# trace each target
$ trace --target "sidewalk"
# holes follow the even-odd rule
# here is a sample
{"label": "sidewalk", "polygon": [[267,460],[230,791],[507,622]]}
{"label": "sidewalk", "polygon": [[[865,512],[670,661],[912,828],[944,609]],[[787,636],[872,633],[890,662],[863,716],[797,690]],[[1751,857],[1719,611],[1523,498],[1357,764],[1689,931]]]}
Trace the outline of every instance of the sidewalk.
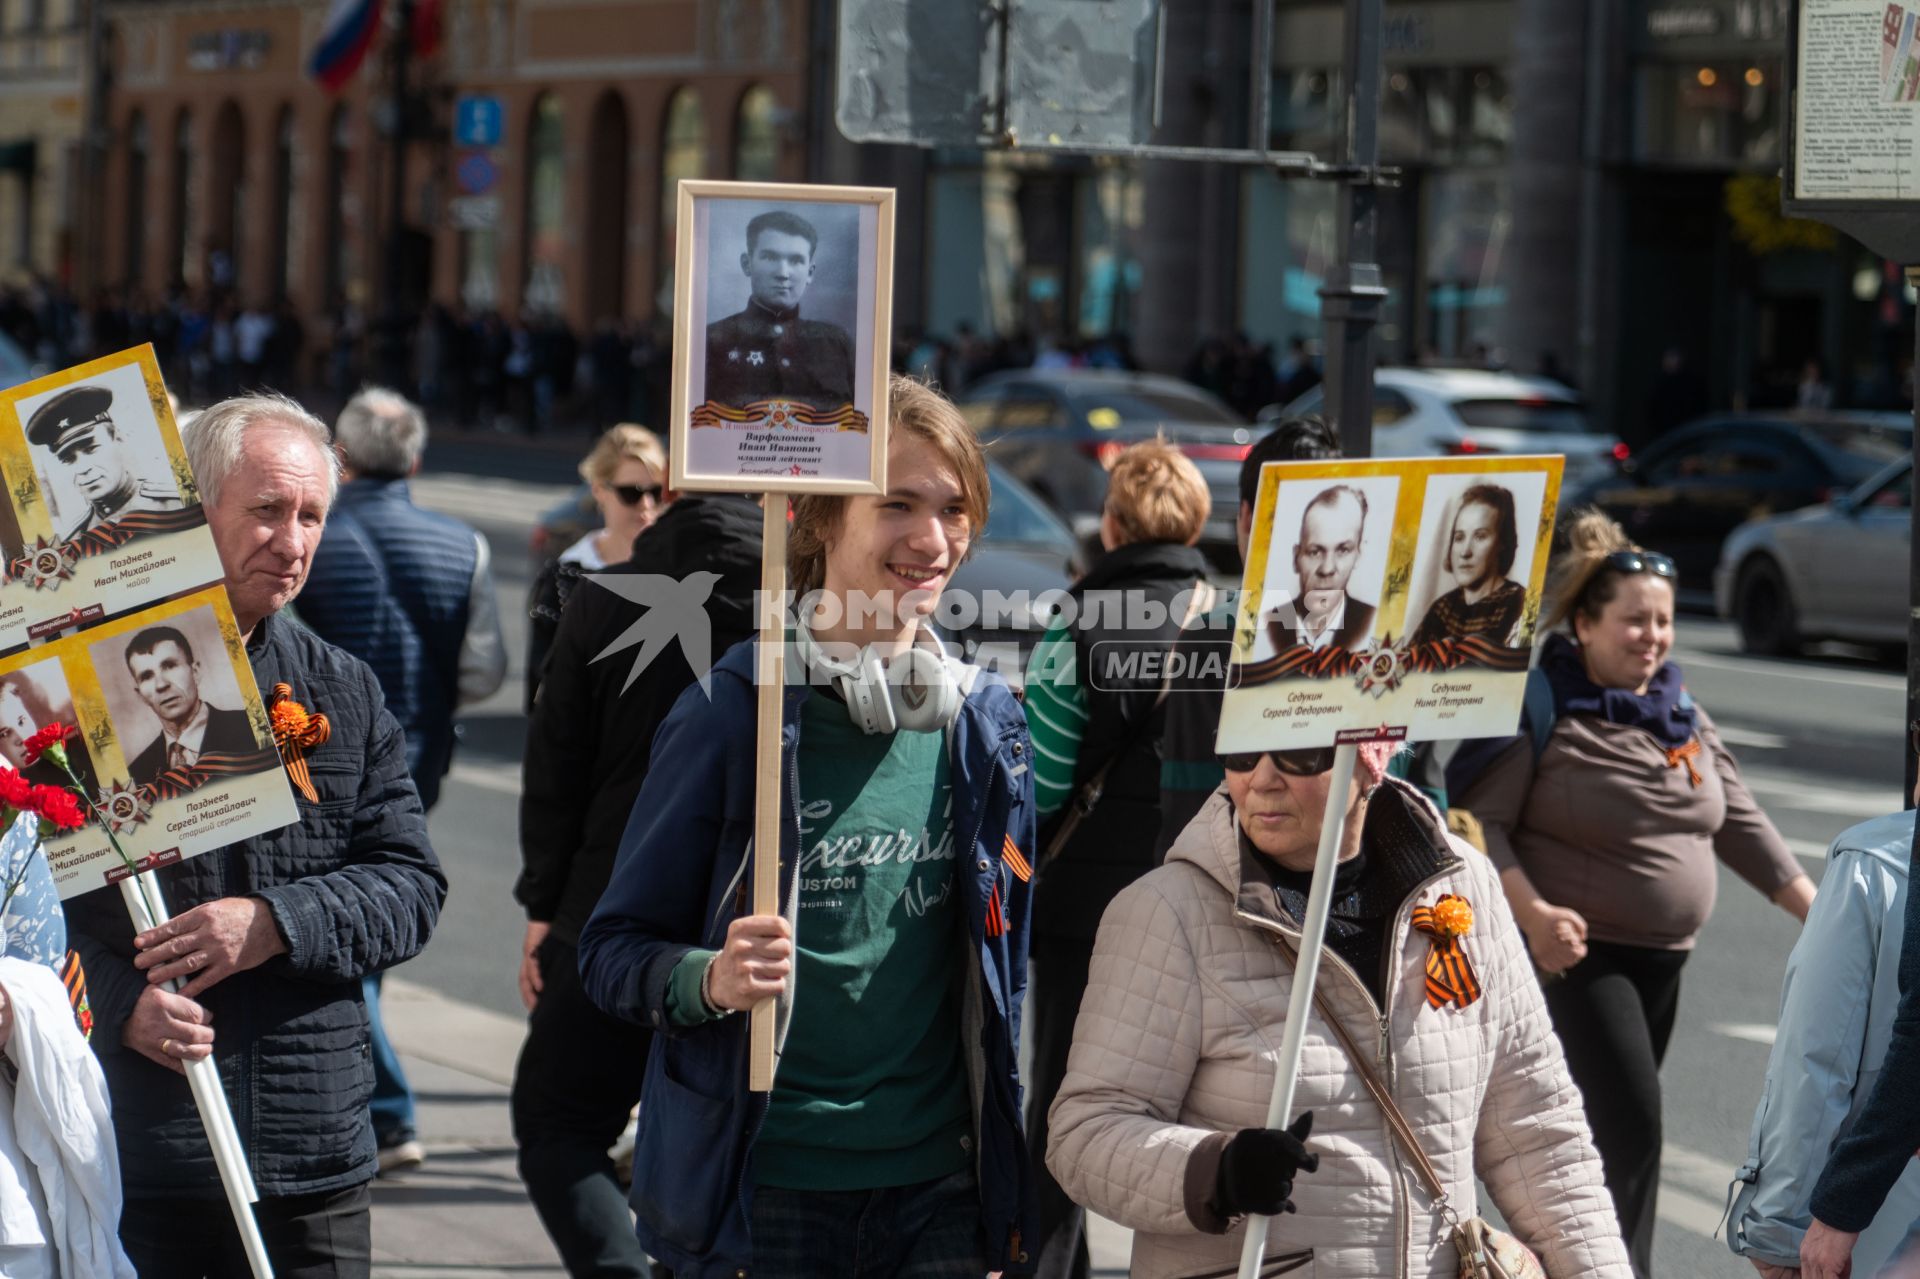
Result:
{"label": "sidewalk", "polygon": [[[427,988],[390,975],[381,992],[384,1019],[416,1094],[419,1127],[430,1157],[422,1169],[402,1177],[374,1182],[373,1279],[565,1279],[565,1274],[525,1194],[516,1172],[507,1106],[512,1070],[524,1032],[524,1021],[444,997]],[[1129,1232],[1097,1220],[1092,1233],[1094,1272],[1098,1279],[1117,1279],[1125,1274]]]}

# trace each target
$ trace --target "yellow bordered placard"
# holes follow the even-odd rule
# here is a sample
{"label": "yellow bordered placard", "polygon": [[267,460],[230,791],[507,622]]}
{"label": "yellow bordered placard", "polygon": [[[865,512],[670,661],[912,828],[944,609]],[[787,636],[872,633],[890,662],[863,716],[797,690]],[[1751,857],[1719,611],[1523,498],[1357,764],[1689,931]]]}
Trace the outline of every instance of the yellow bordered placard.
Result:
{"label": "yellow bordered placard", "polygon": [[1516,728],[1541,602],[1564,458],[1542,457],[1387,459],[1269,464],[1262,471],[1217,742],[1221,753],[1322,746],[1369,737],[1415,741],[1511,735]]}
{"label": "yellow bordered placard", "polygon": [[98,617],[127,613],[151,601],[220,581],[224,576],[152,347],[141,345],[0,392],[0,476],[4,476],[5,500],[0,502],[0,652],[10,652]]}
{"label": "yellow bordered placard", "polygon": [[[264,705],[223,586],[214,586],[0,660],[0,757],[36,782],[71,786],[49,760],[27,765],[19,750],[31,733],[57,719],[79,729],[67,753],[89,796],[106,814],[128,856],[140,862],[184,859],[296,820],[297,812]],[[49,858],[62,899],[103,887],[125,870],[99,825],[94,824],[48,841]]]}

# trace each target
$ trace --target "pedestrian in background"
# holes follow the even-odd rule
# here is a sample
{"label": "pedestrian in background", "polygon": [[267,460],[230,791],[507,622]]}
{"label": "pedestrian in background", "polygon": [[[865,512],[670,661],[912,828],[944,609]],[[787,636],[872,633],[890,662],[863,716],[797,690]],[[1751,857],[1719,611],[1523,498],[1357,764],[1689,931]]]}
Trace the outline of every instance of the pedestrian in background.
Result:
{"label": "pedestrian in background", "polygon": [[[1630,1271],[1575,1092],[1520,939],[1488,861],[1446,830],[1432,804],[1414,787],[1386,776],[1385,750],[1365,748],[1346,794],[1331,793],[1334,747],[1224,756],[1227,784],[1185,829],[1164,863],[1117,896],[1100,925],[1065,1082],[1051,1112],[1048,1162],[1073,1200],[1133,1229],[1132,1279],[1234,1274],[1249,1213],[1269,1217],[1265,1274],[1310,1273],[1318,1279],[1454,1279],[1464,1271],[1449,1229],[1454,1213],[1472,1213],[1480,1181],[1517,1238],[1553,1276],[1625,1279]],[[1327,933],[1288,1129],[1265,1127],[1322,823],[1329,803],[1346,814]]]}
{"label": "pedestrian in background", "polygon": [[[631,1279],[649,1272],[609,1153],[638,1103],[653,1032],[603,1012],[589,1001],[580,983],[579,934],[607,884],[621,837],[651,764],[655,734],[678,698],[719,654],[755,634],[754,593],[761,579],[762,511],[752,498],[738,494],[692,492],[670,505],[623,562],[605,567],[596,582],[583,584],[555,622],[538,696],[530,709],[520,810],[521,872],[513,893],[528,915],[517,977],[530,1024],[513,1076],[511,1107],[519,1170],[543,1224],[571,1275]],[[657,641],[619,646],[650,615],[664,628]],[[670,637],[682,627],[701,636],[692,653]],[[646,582],[690,585],[688,596],[645,589]],[[675,1175],[673,1170],[641,1170],[642,1175]],[[616,439],[610,431],[595,453]]]}
{"label": "pedestrian in background", "polygon": [[[1885,1067],[1900,997],[1899,969],[1916,813],[1911,808],[1858,824],[1836,838],[1827,854],[1816,900],[1787,964],[1777,1027],[1746,1160],[1736,1174],[1725,1236],[1732,1251],[1749,1259],[1765,1279],[1794,1279],[1801,1273],[1802,1245],[1813,1219],[1811,1201],[1828,1153],[1851,1132]],[[1908,1159],[1901,1164],[1900,1179],[1870,1220],[1851,1256],[1853,1274],[1860,1279],[1909,1279],[1920,1274],[1920,1166]]]}
{"label": "pedestrian in background", "polygon": [[[435,806],[455,749],[454,712],[493,694],[504,680],[507,660],[486,538],[467,524],[413,504],[408,481],[419,470],[427,441],[427,426],[420,409],[392,390],[368,386],[351,399],[337,418],[333,439],[345,479],[298,605],[298,614],[316,633],[372,667],[388,707],[402,727],[409,770],[426,811]],[[425,1155],[416,1133],[413,1097],[381,1019],[379,972],[365,982],[375,1077],[373,1109],[383,1174],[418,1167]]]}
{"label": "pedestrian in background", "polygon": [[652,526],[666,505],[667,455],[657,435],[642,426],[624,422],[605,431],[579,466],[579,474],[588,484],[591,498],[602,522],[537,570],[529,592],[529,635],[526,677],[526,704],[532,710],[555,632],[563,611],[581,576],[625,561],[632,554],[637,536]]}
{"label": "pedestrian in background", "polygon": [[[1053,629],[1036,648],[1026,670],[1025,705],[1033,743],[1034,786],[1041,827],[1031,945],[1034,1064],[1027,1110],[1038,1210],[1038,1234],[1029,1244],[1043,1279],[1089,1274],[1084,1212],[1068,1198],[1045,1167],[1045,1117],[1063,1077],[1099,919],[1116,893],[1152,868],[1159,823],[1160,728],[1169,703],[1185,695],[1161,663],[1139,664],[1141,654],[1166,650],[1192,611],[1210,606],[1207,559],[1195,548],[1211,508],[1210,492],[1197,467],[1175,447],[1158,439],[1134,444],[1112,466],[1099,531],[1106,554],[1072,589],[1077,621]],[[1155,627],[1136,624],[1147,616],[1159,617]]]}
{"label": "pedestrian in background", "polygon": [[[581,937],[581,981],[597,1006],[632,1023],[663,1029],[648,1063],[636,1145],[634,1199],[642,1244],[679,1274],[753,1274],[760,1279],[968,1279],[1029,1266],[1030,1194],[1019,1110],[1019,1015],[1026,974],[1028,884],[1034,851],[1030,752],[1020,707],[999,678],[947,656],[929,626],[946,583],[986,524],[990,492],[984,457],[966,419],[935,390],[894,376],[885,494],[800,497],[792,521],[788,575],[800,604],[783,703],[781,897],[789,914],[749,914],[744,887],[755,801],[756,645],[739,644],[675,704],[654,745],[671,766],[650,770],[632,811],[612,877]],[[775,998],[780,1050],[770,1096],[748,1092],[748,1009]]]}
{"label": "pedestrian in background", "polygon": [[1570,523],[1546,610],[1549,629],[1538,660],[1552,691],[1555,719],[1542,747],[1524,730],[1451,795],[1480,821],[1505,894],[1546,983],[1546,1002],[1585,1105],[1637,1275],[1649,1276],[1663,1136],[1659,1070],[1677,1014],[1681,972],[1715,901],[1717,857],[1796,919],[1804,920],[1815,890],[1777,830],[1752,798],[1709,716],[1687,693],[1680,668],[1668,659],[1674,639],[1675,570],[1670,558],[1638,548],[1607,516],[1588,510]]}
{"label": "pedestrian in background", "polygon": [[371,1272],[370,1182],[377,1168],[365,1042],[364,977],[413,957],[427,942],[445,897],[446,881],[428,841],[425,817],[408,771],[401,731],[367,665],[278,613],[300,592],[334,499],[336,466],[326,426],[283,396],[261,395],[220,402],[195,417],[182,434],[225,574],[225,586],[257,687],[289,684],[292,701],[329,720],[330,736],[305,756],[318,803],[298,802],[298,821],[157,871],[174,918],[136,936],[118,888],[102,888],[65,902],[70,935],[85,965],[95,1023],[92,1042],[108,1080],[125,1192],[120,1238],[141,1276],[243,1277],[250,1272],[184,1072],[185,1060],[214,1058],[227,1086],[261,1200],[253,1207],[275,1272],[288,1278],[365,1279]]}

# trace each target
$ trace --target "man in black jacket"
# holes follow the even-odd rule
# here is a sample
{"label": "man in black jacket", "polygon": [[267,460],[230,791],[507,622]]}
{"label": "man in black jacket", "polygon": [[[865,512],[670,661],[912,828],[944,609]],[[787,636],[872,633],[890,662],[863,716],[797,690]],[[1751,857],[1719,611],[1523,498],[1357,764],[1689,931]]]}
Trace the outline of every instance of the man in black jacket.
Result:
{"label": "man in black jacket", "polygon": [[1071,1202],[1045,1165],[1047,1114],[1062,1083],[1099,920],[1114,897],[1154,865],[1154,840],[1159,828],[1160,730],[1174,692],[1162,662],[1188,614],[1207,607],[1209,563],[1196,547],[1212,503],[1206,483],[1194,464],[1174,447],[1156,439],[1124,450],[1111,468],[1100,533],[1106,553],[1071,590],[1079,610],[1073,625],[1055,627],[1035,650],[1026,679],[1026,709],[1033,742],[1035,796],[1042,821],[1040,845],[1045,863],[1036,867],[1030,952],[1033,1061],[1027,1128],[1039,1212],[1038,1233],[1028,1244],[1042,1279],[1085,1279],[1090,1270],[1083,1211]]}
{"label": "man in black jacket", "polygon": [[663,629],[643,624],[654,608],[688,608],[686,582],[713,583],[704,603],[710,648],[693,658],[707,663],[756,631],[753,598],[761,573],[762,511],[752,499],[731,493],[681,496],[636,542],[629,562],[583,581],[565,606],[529,724],[521,810],[523,870],[514,892],[529,914],[519,982],[531,1025],[515,1073],[511,1105],[521,1173],[530,1195],[570,1274],[643,1277],[650,1273],[608,1153],[638,1100],[651,1033],[601,1012],[586,999],[578,975],[578,935],[609,880],[620,838],[648,769],[655,730],[698,672],[673,636],[698,631],[698,621],[675,615]]}
{"label": "man in black jacket", "polygon": [[[85,963],[96,1022],[92,1039],[110,1088],[125,1196],[121,1240],[142,1277],[246,1276],[248,1267],[184,1073],[183,1061],[216,1058],[262,1199],[254,1211],[277,1275],[364,1277],[370,1273],[370,1188],[377,1157],[368,1104],[372,1081],[360,979],[418,953],[434,927],[446,887],[407,768],[401,732],[366,665],[276,615],[302,587],[334,494],[335,472],[325,426],[284,397],[258,394],[209,407],[184,435],[257,685],[289,684],[293,701],[330,721],[329,739],[305,755],[317,802],[297,795],[295,824],[220,848],[157,872],[174,919],[136,936],[117,888],[100,889],[66,903],[70,934]],[[177,994],[162,985],[176,977],[186,983]]]}

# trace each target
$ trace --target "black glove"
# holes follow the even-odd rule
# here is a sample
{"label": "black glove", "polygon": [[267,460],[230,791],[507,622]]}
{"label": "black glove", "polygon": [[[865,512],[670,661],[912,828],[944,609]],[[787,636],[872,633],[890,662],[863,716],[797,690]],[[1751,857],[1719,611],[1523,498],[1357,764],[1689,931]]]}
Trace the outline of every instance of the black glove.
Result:
{"label": "black glove", "polygon": [[1249,1214],[1272,1216],[1296,1211],[1290,1197],[1296,1173],[1317,1171],[1319,1157],[1304,1146],[1312,1126],[1312,1111],[1305,1111],[1285,1130],[1251,1128],[1240,1131],[1224,1148],[1219,1165],[1212,1206],[1222,1217],[1231,1218]]}

